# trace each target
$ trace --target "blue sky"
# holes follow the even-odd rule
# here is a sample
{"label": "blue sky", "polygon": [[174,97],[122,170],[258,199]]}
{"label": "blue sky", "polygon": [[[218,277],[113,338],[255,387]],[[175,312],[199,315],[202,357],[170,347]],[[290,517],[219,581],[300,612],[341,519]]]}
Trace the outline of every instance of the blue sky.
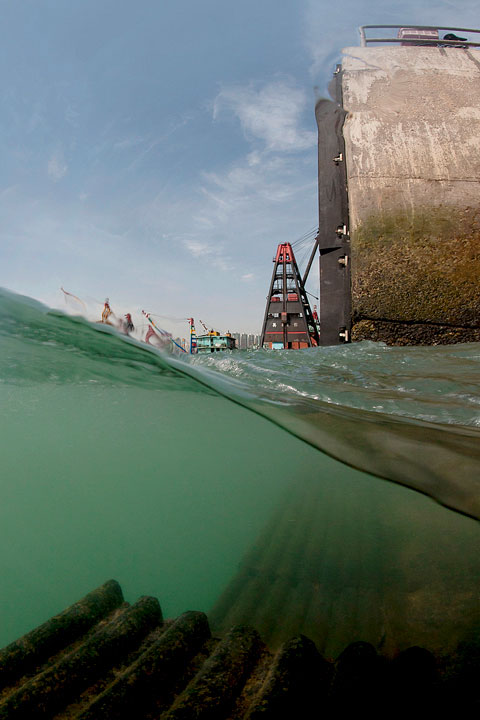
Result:
{"label": "blue sky", "polygon": [[[259,332],[277,242],[293,241],[317,225],[315,96],[326,95],[327,84],[345,46],[358,45],[358,25],[371,23],[434,24],[474,27],[479,24],[477,2],[412,2],[282,0],[202,0],[0,0],[2,19],[0,31],[0,285],[58,307],[65,307],[60,285],[83,299],[94,309],[108,295],[116,312],[147,310],[164,316],[201,318],[222,330]],[[317,295],[317,273],[313,273],[309,290]]]}

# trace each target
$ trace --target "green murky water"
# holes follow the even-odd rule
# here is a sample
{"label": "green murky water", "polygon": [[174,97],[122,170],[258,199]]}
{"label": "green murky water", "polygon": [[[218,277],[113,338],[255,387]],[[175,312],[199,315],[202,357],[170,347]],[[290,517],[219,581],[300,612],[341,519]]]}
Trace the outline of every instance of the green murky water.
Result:
{"label": "green murky water", "polygon": [[119,580],[129,601],[144,593],[159,597],[165,617],[190,609],[212,610],[218,626],[240,620],[254,622],[274,643],[283,639],[275,620],[281,607],[289,607],[284,631],[309,633],[328,654],[352,639],[366,638],[388,653],[414,642],[448,653],[478,625],[479,529],[476,520],[441,506],[439,502],[475,517],[478,513],[479,345],[444,348],[388,348],[375,344],[290,353],[252,352],[186,360],[170,358],[84,321],[52,313],[32,302],[4,292],[0,294],[0,408],[1,468],[0,645],[6,644],[109,578]]}

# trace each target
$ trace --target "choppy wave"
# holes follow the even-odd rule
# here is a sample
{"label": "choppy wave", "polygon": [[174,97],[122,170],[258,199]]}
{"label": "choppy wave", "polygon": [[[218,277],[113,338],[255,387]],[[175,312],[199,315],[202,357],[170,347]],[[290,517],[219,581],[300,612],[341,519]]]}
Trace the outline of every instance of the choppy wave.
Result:
{"label": "choppy wave", "polygon": [[426,493],[444,505],[475,517],[480,518],[480,434],[479,427],[480,387],[477,379],[480,360],[480,344],[472,344],[449,347],[391,348],[378,343],[361,343],[354,345],[275,354],[264,351],[211,358],[194,358],[193,363],[212,386],[245,404],[332,456],[352,466]]}
{"label": "choppy wave", "polygon": [[0,291],[0,382],[9,384],[64,383],[130,384],[152,389],[186,390],[203,393],[215,392],[269,419],[310,444],[351,466],[410,487],[429,495],[444,505],[474,517],[480,518],[480,482],[478,470],[480,458],[480,386],[477,379],[480,366],[480,344],[423,348],[390,348],[378,343],[360,343],[355,345],[288,352],[255,351],[226,353],[218,356],[178,357],[166,355],[137,341],[120,335],[112,329],[50,310],[32,300]]}
{"label": "choppy wave", "polygon": [[322,401],[332,405],[348,407],[434,423],[480,427],[480,343],[430,347],[387,347],[384,343],[364,342],[347,345],[304,350],[293,353],[277,353],[252,351],[192,357],[193,364],[219,371],[244,382],[273,401],[295,402],[299,399],[314,403]]}

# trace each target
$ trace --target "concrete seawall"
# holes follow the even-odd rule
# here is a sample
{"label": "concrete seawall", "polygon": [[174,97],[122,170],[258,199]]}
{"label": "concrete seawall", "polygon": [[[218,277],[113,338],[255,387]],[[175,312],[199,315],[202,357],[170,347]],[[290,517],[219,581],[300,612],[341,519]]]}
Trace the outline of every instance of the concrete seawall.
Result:
{"label": "concrete seawall", "polygon": [[399,344],[418,343],[428,344],[480,340],[480,50],[458,48],[386,46],[374,48],[354,47],[345,49],[342,64],[343,107],[348,113],[344,126],[350,223],[352,290],[353,339],[377,339]]}

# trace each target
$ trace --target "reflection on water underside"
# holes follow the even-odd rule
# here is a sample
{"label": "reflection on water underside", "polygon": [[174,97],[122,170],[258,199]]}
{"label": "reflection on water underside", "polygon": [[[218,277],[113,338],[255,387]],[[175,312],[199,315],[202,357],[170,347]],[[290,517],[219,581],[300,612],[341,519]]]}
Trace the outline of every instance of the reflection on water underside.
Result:
{"label": "reflection on water underside", "polygon": [[285,495],[282,502],[240,565],[238,571],[214,607],[211,617],[215,627],[224,630],[236,623],[253,623],[274,648],[294,634],[302,633],[313,639],[322,653],[335,658],[347,644],[356,640],[369,641],[385,655],[392,655],[412,645],[424,646],[439,656],[452,654],[480,628],[478,528],[475,522],[455,515],[410,491],[385,485],[372,489],[371,480],[357,474],[358,482],[339,482],[328,478],[297,480]]}

